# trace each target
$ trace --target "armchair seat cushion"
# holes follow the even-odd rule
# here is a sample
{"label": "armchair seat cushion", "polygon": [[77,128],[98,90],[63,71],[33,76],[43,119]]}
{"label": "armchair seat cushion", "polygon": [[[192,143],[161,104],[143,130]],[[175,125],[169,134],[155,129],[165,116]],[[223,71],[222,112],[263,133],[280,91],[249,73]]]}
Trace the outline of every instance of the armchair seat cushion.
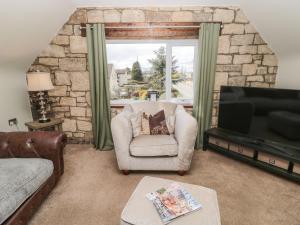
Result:
{"label": "armchair seat cushion", "polygon": [[130,145],[130,154],[133,156],[139,157],[172,156],[177,156],[178,154],[178,145],[173,135],[139,135],[133,139]]}

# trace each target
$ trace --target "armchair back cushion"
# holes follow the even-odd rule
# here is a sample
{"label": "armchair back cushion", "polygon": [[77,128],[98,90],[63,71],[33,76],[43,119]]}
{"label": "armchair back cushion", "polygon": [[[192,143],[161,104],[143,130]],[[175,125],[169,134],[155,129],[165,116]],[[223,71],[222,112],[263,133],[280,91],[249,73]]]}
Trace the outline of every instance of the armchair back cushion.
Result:
{"label": "armchair back cushion", "polygon": [[165,116],[168,117],[174,115],[177,106],[175,103],[163,102],[140,102],[138,103],[134,103],[130,104],[130,107],[133,112],[137,113],[141,111],[142,112],[153,115],[162,110],[164,110]]}

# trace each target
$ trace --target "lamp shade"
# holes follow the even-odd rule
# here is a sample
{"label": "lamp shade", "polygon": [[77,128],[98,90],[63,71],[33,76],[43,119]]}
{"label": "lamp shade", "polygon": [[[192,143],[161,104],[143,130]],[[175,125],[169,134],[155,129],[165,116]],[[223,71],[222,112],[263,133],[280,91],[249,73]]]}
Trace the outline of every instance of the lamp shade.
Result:
{"label": "lamp shade", "polygon": [[50,73],[42,72],[33,72],[27,74],[27,82],[28,90],[31,91],[44,91],[54,89],[53,85],[51,81]]}

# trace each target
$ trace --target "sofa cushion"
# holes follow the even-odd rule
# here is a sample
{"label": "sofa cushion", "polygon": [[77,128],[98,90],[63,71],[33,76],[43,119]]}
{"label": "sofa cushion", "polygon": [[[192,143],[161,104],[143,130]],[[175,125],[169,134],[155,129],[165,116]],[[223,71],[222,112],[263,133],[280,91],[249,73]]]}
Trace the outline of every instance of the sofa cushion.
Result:
{"label": "sofa cushion", "polygon": [[52,161],[46,159],[36,158],[10,158],[6,159],[0,159],[0,225],[11,215],[17,210],[19,206],[37,190],[53,173],[53,165]]}
{"label": "sofa cushion", "polygon": [[178,148],[177,143],[173,135],[141,135],[139,136],[134,138],[131,143],[130,146],[130,152],[132,156],[146,157],[161,156],[177,156],[178,154]]}

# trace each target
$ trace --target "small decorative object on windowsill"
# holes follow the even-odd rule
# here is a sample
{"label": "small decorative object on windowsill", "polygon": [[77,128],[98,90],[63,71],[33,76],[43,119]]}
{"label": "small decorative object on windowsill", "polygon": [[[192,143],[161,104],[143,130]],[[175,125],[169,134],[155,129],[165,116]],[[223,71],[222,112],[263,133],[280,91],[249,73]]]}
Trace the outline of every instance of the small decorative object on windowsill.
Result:
{"label": "small decorative object on windowsill", "polygon": [[148,99],[151,101],[157,101],[157,100],[159,97],[159,92],[154,90],[149,90],[148,93]]}
{"label": "small decorative object on windowsill", "polygon": [[51,80],[50,73],[41,72],[37,71],[38,72],[31,72],[27,74],[27,80],[28,90],[32,92],[37,92],[38,99],[40,107],[40,111],[41,117],[39,118],[39,122],[42,123],[48,122],[51,120],[50,119],[46,117],[46,105],[45,92],[54,88],[52,83]]}

